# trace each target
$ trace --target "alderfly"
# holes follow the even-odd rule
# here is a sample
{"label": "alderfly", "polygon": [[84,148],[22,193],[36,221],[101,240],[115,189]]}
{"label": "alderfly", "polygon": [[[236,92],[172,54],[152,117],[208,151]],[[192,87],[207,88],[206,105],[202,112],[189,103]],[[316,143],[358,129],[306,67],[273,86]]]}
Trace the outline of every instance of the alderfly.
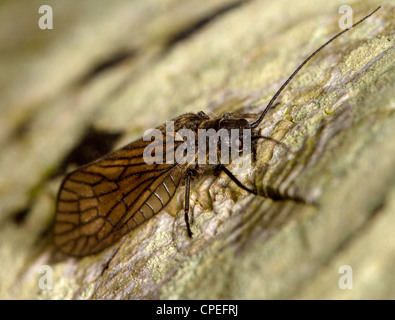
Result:
{"label": "alderfly", "polygon": [[[223,172],[239,187],[250,193],[257,194],[255,189],[244,186],[225,165],[246,151],[255,154],[256,141],[263,138],[270,139],[259,134],[259,125],[282,91],[306,63],[331,42],[375,13],[380,7],[349,28],[338,33],[316,50],[302,62],[277,91],[263,111],[253,117],[248,115],[225,113],[221,117],[209,116],[202,112],[184,114],[172,120],[170,131],[167,123],[155,129],[152,133],[156,137],[154,143],[146,137],[137,140],[124,147],[109,154],[70,173],[64,178],[58,194],[56,218],[54,228],[54,240],[57,247],[65,253],[76,256],[83,256],[95,253],[109,246],[160,211],[170,202],[180,185],[185,185],[185,219],[187,234],[192,237],[189,219],[190,186],[192,178],[211,173],[218,174]],[[247,118],[256,119],[248,122]],[[214,152],[209,148],[214,146]],[[250,145],[250,150],[245,146]]]}

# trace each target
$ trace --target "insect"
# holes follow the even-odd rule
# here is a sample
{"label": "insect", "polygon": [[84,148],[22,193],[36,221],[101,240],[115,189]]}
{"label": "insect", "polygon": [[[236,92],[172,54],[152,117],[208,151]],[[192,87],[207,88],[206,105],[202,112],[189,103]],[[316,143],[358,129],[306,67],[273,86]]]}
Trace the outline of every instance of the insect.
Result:
{"label": "insect", "polygon": [[[83,256],[96,253],[109,246],[160,211],[170,202],[180,185],[185,185],[185,222],[188,235],[192,238],[192,233],[188,217],[189,213],[190,187],[192,178],[201,176],[208,173],[213,173],[217,175],[223,172],[238,186],[250,193],[257,194],[256,190],[245,186],[222,164],[192,164],[176,162],[147,163],[143,157],[143,153],[151,141],[145,141],[141,138],[120,149],[113,152],[68,174],[64,179],[59,190],[57,201],[57,209],[54,228],[54,243],[64,253],[76,256]],[[171,145],[173,151],[184,142],[178,141],[174,136],[182,129],[187,129],[199,136],[202,129],[224,130],[229,133],[234,129],[246,129],[251,130],[251,138],[253,142],[252,152],[254,153],[257,139],[270,138],[259,135],[259,125],[282,91],[306,63],[331,42],[375,13],[379,7],[349,28],[338,33],[316,50],[302,62],[277,91],[263,111],[255,116],[255,120],[249,122],[246,115],[226,113],[220,117],[209,116],[202,112],[185,114],[173,119],[175,135],[168,134],[165,124],[157,128],[164,136],[164,145]],[[242,142],[241,136],[236,136],[235,140],[230,142],[241,148]],[[221,142],[217,146],[217,152],[221,157],[222,147]],[[168,151],[163,151],[158,158],[165,158]]]}

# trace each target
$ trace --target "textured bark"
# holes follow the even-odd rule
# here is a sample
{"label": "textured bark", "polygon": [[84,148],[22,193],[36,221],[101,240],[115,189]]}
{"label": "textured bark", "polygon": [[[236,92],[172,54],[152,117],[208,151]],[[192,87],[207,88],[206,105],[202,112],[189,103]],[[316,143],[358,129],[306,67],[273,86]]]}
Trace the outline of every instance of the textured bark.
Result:
{"label": "textured bark", "polygon": [[[183,215],[184,188],[180,188],[170,205],[129,235],[106,271],[102,269],[118,248],[119,243],[99,254],[79,259],[64,256],[54,250],[49,232],[64,163],[82,158],[76,150],[88,128],[94,128],[92,141],[103,147],[102,139],[124,133],[113,148],[121,146],[142,135],[144,131],[185,112],[259,112],[301,61],[339,29],[338,25],[340,1],[216,1],[174,0],[158,5],[158,1],[113,1],[99,5],[92,1],[46,1],[54,9],[54,30],[40,30],[37,26],[39,1],[4,1],[0,15],[1,86],[0,153],[0,298],[57,299],[162,299],[395,298],[395,233],[395,183],[394,24],[395,8],[387,1],[381,2],[382,9],[368,20],[333,43],[304,68],[279,98],[278,102],[261,124],[262,134],[281,140],[289,149],[267,140],[260,144],[256,163],[239,177],[247,185],[255,184],[262,196],[253,196],[239,189],[226,177],[205,177],[194,182],[191,203],[193,240],[187,237]],[[53,289],[44,291],[38,287],[41,265],[49,265],[53,271]],[[340,290],[339,266],[350,265],[353,271],[353,290]],[[375,9],[371,1],[356,1],[353,6],[355,21]],[[92,155],[91,147],[84,144],[82,149]],[[263,197],[270,194],[275,200]]]}

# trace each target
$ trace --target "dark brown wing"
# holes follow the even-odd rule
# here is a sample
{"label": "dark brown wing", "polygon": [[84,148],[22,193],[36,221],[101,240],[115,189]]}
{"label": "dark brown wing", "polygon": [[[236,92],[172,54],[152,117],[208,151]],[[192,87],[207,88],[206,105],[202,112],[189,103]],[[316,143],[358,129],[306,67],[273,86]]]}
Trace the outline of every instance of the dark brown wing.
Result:
{"label": "dark brown wing", "polygon": [[[82,256],[95,253],[107,247],[161,210],[172,198],[183,177],[183,167],[178,164],[167,164],[165,160],[163,164],[148,164],[144,162],[143,153],[145,148],[153,142],[140,139],[92,163],[80,168],[66,176],[59,190],[54,230],[54,242],[65,253],[77,256]],[[200,123],[209,118],[201,112],[197,114],[185,114],[173,119],[175,132],[182,128],[187,128],[196,132]],[[167,144],[172,151],[180,145],[183,141],[175,141],[171,145],[169,141],[175,139],[175,134],[167,133],[165,124],[157,128],[162,132],[164,140],[163,152],[158,154],[158,158],[166,159],[165,149]]]}
{"label": "dark brown wing", "polygon": [[137,226],[145,221],[161,210],[172,198],[182,178],[182,170],[178,164],[146,164],[142,156],[144,148],[151,143],[138,140],[129,145],[89,165],[83,167],[67,175],[63,182],[58,195],[57,210],[54,229],[54,242],[65,253],[77,256],[83,256],[97,252],[110,245]]}

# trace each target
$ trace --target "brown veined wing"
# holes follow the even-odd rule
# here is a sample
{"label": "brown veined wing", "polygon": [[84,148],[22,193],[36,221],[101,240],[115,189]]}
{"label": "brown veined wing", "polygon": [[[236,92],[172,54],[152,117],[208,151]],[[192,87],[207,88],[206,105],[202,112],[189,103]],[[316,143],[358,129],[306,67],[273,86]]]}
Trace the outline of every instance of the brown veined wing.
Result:
{"label": "brown veined wing", "polygon": [[[73,256],[82,256],[95,253],[107,247],[161,210],[172,198],[182,178],[182,169],[177,163],[173,164],[148,164],[144,162],[143,155],[144,148],[152,142],[140,139],[119,150],[112,153],[67,175],[64,180],[58,194],[57,210],[54,228],[54,237],[55,245],[62,251]],[[174,148],[182,142],[174,142]]]}

